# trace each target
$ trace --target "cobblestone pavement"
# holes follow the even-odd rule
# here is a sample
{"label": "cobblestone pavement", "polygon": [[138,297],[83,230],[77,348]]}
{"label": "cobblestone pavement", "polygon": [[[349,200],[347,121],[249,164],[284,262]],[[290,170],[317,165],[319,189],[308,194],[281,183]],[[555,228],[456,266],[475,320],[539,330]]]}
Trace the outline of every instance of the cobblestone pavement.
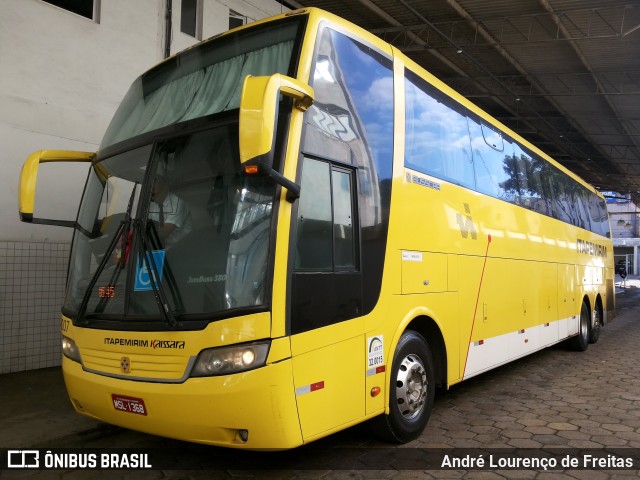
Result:
{"label": "cobblestone pavement", "polygon": [[[546,470],[540,469],[504,470],[425,469],[420,456],[435,449],[524,449],[517,452],[535,454],[553,448],[562,448],[576,456],[582,455],[582,448],[591,453],[613,448],[635,455],[637,469],[640,448],[640,283],[627,283],[625,291],[617,297],[618,318],[602,330],[599,342],[583,353],[569,351],[558,345],[457,385],[438,395],[428,427],[418,440],[400,447],[391,446],[372,439],[366,426],[357,426],[300,449],[272,454],[233,451],[193,445],[129,431],[88,420],[73,413],[66,397],[59,370],[53,369],[0,376],[0,448],[110,448],[115,447],[140,449],[160,447],[178,457],[203,455],[211,461],[216,458],[236,458],[237,464],[225,470],[73,471],[0,471],[1,478],[55,478],[66,479],[121,478],[152,479],[249,478],[392,479],[396,480],[441,478],[484,479],[621,479],[640,478],[640,470]],[[466,452],[476,456],[477,450],[449,450],[460,454]]]}

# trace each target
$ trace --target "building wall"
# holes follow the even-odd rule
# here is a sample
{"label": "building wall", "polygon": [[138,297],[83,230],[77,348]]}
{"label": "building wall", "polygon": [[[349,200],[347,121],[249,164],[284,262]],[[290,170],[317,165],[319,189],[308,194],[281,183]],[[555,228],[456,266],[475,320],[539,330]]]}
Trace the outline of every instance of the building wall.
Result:
{"label": "building wall", "polygon": [[638,249],[640,246],[640,216],[638,213],[638,207],[628,199],[614,194],[615,200],[610,200],[607,204],[607,208],[609,215],[614,249],[615,263],[623,262],[629,275],[637,275],[640,271],[640,259],[638,255]]}
{"label": "building wall", "polygon": [[607,209],[609,213],[612,235],[612,239],[631,238],[636,238],[640,237],[640,215],[637,213],[638,209],[635,204],[630,201],[619,201],[615,203],[607,203]]}
{"label": "building wall", "polygon": [[[64,292],[71,231],[66,228],[24,224],[19,221],[17,203],[18,176],[23,162],[31,152],[43,149],[95,151],[111,117],[132,81],[141,73],[163,59],[165,30],[165,0],[101,0],[98,21],[91,20],[40,0],[0,0],[0,143],[3,147],[0,151],[0,322],[0,373],[57,365],[60,359],[59,315]],[[74,219],[87,171],[86,165],[73,167],[57,165],[42,169],[39,175],[35,215],[47,218]],[[205,38],[227,30],[230,8],[252,21],[281,12],[285,8],[273,0],[201,0],[202,32]],[[180,32],[181,0],[173,0],[172,54],[195,43],[195,38]]]}
{"label": "building wall", "polygon": [[54,366],[60,363],[61,348],[60,341],[60,305],[63,294],[70,246],[68,242],[40,242],[0,241],[0,331],[0,373],[12,372]]}

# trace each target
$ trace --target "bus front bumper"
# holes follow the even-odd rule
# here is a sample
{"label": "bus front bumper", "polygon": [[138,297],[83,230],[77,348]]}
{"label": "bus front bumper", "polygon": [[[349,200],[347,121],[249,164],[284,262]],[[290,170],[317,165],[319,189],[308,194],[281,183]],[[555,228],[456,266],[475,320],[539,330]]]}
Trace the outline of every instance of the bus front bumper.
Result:
{"label": "bus front bumper", "polygon": [[[180,384],[142,382],[113,378],[84,371],[79,363],[63,357],[63,373],[68,393],[75,410],[82,414],[115,425],[161,436],[194,442],[235,448],[258,449],[285,449],[303,444],[293,386],[291,364],[288,360],[254,370],[229,376],[191,378]],[[123,401],[128,403],[128,411],[123,411]]]}

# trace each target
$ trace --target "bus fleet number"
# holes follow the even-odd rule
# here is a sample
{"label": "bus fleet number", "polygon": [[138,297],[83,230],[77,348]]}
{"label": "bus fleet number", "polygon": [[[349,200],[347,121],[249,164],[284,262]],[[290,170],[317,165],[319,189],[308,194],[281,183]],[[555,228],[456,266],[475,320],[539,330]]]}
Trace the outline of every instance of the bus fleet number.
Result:
{"label": "bus fleet number", "polygon": [[383,362],[383,357],[381,354],[380,356],[370,357],[369,360],[369,367],[377,366],[382,364]]}

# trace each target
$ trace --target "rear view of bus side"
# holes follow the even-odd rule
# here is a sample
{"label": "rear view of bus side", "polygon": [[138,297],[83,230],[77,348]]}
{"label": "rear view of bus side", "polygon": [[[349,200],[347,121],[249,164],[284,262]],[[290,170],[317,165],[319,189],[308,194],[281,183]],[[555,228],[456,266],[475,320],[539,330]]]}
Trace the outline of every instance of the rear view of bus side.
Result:
{"label": "rear view of bus side", "polygon": [[[614,318],[613,253],[604,199],[595,190],[512,131],[500,124],[381,39],[327,12],[306,8],[243,27],[201,44],[147,72],[133,84],[97,153],[40,152],[26,162],[21,183],[21,215],[24,221],[47,222],[33,217],[32,191],[38,163],[76,159],[92,165],[75,228],[63,322],[63,372],[76,411],[110,423],[165,436],[234,448],[277,449],[296,447],[369,419],[376,434],[395,443],[417,439],[427,424],[436,391],[561,341],[582,352],[598,340],[601,326]],[[164,239],[153,195],[162,181],[170,185],[174,200],[189,208],[192,224],[180,238]]]}

